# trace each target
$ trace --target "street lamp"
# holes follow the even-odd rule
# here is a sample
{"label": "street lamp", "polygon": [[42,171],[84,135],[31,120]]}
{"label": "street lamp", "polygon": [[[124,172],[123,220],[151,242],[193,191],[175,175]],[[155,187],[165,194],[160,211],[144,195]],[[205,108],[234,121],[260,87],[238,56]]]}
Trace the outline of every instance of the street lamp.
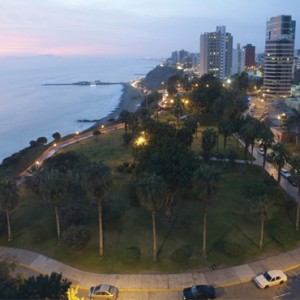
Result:
{"label": "street lamp", "polygon": [[75,138],[77,141],[78,142],[79,133],[80,132],[76,131],[75,136]]}

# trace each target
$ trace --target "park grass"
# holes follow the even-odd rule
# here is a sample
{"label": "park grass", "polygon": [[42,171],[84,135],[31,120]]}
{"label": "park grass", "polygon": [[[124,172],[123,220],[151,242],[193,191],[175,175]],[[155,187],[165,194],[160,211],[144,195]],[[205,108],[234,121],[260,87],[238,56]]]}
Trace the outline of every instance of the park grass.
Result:
{"label": "park grass", "polygon": [[[233,165],[220,163],[218,167],[222,175],[217,191],[209,205],[207,229],[207,260],[201,257],[203,205],[189,189],[182,190],[177,194],[171,218],[166,218],[164,209],[160,210],[157,216],[157,224],[158,262],[154,264],[152,260],[152,239],[151,214],[140,207],[133,191],[132,182],[133,174],[120,174],[116,168],[124,162],[133,162],[131,148],[125,146],[122,142],[123,130],[116,130],[91,139],[83,140],[58,151],[74,151],[82,153],[93,161],[104,161],[111,168],[114,180],[110,201],[105,204],[104,213],[104,258],[98,258],[98,229],[96,208],[90,204],[90,199],[84,198],[79,201],[88,207],[88,217],[85,221],[85,225],[89,226],[91,233],[91,239],[86,248],[79,252],[68,249],[62,244],[57,244],[54,210],[50,204],[40,202],[38,198],[25,190],[21,190],[21,197],[19,205],[12,213],[12,226],[14,241],[7,243],[5,231],[0,237],[0,244],[15,247],[34,250],[83,270],[106,273],[135,273],[166,272],[170,273],[197,270],[208,270],[213,263],[218,267],[225,267],[244,263],[291,249],[299,244],[299,238],[294,229],[295,219],[295,204],[280,187],[276,187],[281,196],[280,204],[276,209],[272,219],[266,222],[265,238],[263,252],[258,249],[260,228],[260,222],[258,217],[252,210],[253,204],[242,196],[240,192],[242,185],[251,182],[260,182],[268,178],[268,174],[260,167],[252,165],[237,164]],[[283,246],[277,243],[272,234],[281,229],[286,229],[293,234],[293,239]],[[123,258],[128,247],[135,247],[141,250],[140,259],[133,263],[126,263]],[[190,249],[192,254],[187,260],[175,262],[170,258],[174,251],[182,247]],[[233,255],[225,252],[226,244],[239,244],[239,255]],[[39,242],[34,238],[38,229],[42,229],[44,233],[43,237]],[[230,144],[237,142],[233,139]],[[198,144],[199,139],[193,142]]]}

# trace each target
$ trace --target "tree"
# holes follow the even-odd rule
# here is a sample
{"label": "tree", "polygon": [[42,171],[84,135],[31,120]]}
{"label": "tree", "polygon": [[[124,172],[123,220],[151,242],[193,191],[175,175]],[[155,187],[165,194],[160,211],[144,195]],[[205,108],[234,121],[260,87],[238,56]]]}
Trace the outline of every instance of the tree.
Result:
{"label": "tree", "polygon": [[216,145],[217,141],[217,135],[214,129],[212,128],[206,128],[202,133],[202,142],[203,156],[204,160],[208,163],[209,162],[211,157],[211,153],[213,149]]}
{"label": "tree", "polygon": [[94,131],[93,129],[93,136],[96,138],[101,135],[101,131],[99,129],[95,129]]}
{"label": "tree", "polygon": [[192,151],[176,137],[166,135],[163,129],[160,137],[155,135],[154,139],[150,132],[150,138],[148,144],[139,149],[136,158],[137,162],[136,171],[137,176],[147,173],[151,174],[154,173],[158,176],[161,176],[166,184],[166,197],[165,201],[166,215],[170,218],[175,195],[181,186],[188,186],[192,174],[197,163],[196,159]]}
{"label": "tree", "polygon": [[53,169],[43,169],[38,172],[32,176],[27,178],[26,183],[27,188],[28,188],[39,196],[42,200],[50,203],[54,206],[56,221],[57,235],[59,241],[60,239],[61,232],[60,227],[60,219],[59,208],[65,196],[67,188],[65,177],[65,175],[57,170]]}
{"label": "tree", "polygon": [[272,146],[272,149],[274,153],[274,161],[278,168],[278,173],[277,182],[280,183],[281,176],[281,172],[280,172],[283,167],[285,163],[286,159],[285,145],[283,143],[279,142],[278,142]]}
{"label": "tree", "polygon": [[206,164],[202,164],[199,168],[194,171],[192,182],[193,180],[193,190],[195,194],[202,201],[204,206],[203,213],[203,217],[202,240],[202,255],[205,259],[207,257],[206,248],[207,248],[206,244],[208,243],[206,241],[207,225],[208,205],[211,199],[216,186],[216,184],[219,178],[219,173],[215,167]]}
{"label": "tree", "polygon": [[163,206],[164,200],[163,195],[165,191],[165,187],[163,179],[155,174],[151,174],[142,178],[139,182],[137,188],[137,193],[141,206],[147,210],[151,211],[152,215],[152,220],[153,242],[153,262],[157,262],[157,252],[156,229],[156,214],[159,209]]}
{"label": "tree", "polygon": [[52,138],[53,137],[55,141],[57,141],[61,139],[61,134],[58,132],[56,132],[52,134]]}
{"label": "tree", "polygon": [[103,218],[102,214],[103,208],[103,201],[107,200],[109,190],[112,184],[112,176],[109,167],[102,163],[95,163],[90,165],[87,171],[87,178],[86,176],[87,185],[90,189],[95,199],[98,210],[99,234],[99,254],[101,258],[104,252],[103,249]]}
{"label": "tree", "polygon": [[47,144],[47,138],[45,137],[40,137],[37,139],[37,143],[40,144]]}
{"label": "tree", "polygon": [[20,282],[19,278],[14,278],[13,275],[15,271],[16,263],[15,259],[13,257],[9,256],[0,256],[0,299],[16,299],[18,295],[17,292],[18,286]]}
{"label": "tree", "polygon": [[264,230],[265,222],[270,219],[273,211],[275,207],[275,202],[276,196],[273,189],[263,184],[259,183],[252,183],[243,186],[241,191],[242,195],[252,201],[252,208],[255,213],[259,216],[261,222],[260,229],[260,235],[259,248],[261,251],[263,247],[264,237]]}
{"label": "tree", "polygon": [[121,111],[121,112],[119,116],[119,120],[125,124],[125,131],[127,134],[128,129],[128,125],[130,121],[130,112],[128,110],[125,110]]}
{"label": "tree", "polygon": [[231,118],[227,117],[223,117],[220,121],[218,127],[219,127],[219,131],[224,137],[224,145],[223,143],[224,149],[226,149],[227,143],[227,138],[233,133],[234,129],[234,120]]}
{"label": "tree", "polygon": [[0,209],[6,213],[7,224],[8,236],[8,241],[12,241],[12,235],[10,217],[10,212],[17,206],[19,198],[18,190],[15,182],[14,182],[10,180],[4,179],[0,181]]}
{"label": "tree", "polygon": [[265,167],[267,150],[271,147],[274,140],[274,135],[269,126],[264,123],[261,123],[261,127],[259,132],[258,134],[258,138],[261,140],[263,149],[264,149],[263,162],[263,168]]}
{"label": "tree", "polygon": [[298,191],[298,198],[296,214],[296,230],[299,231],[299,222],[300,204],[300,156],[299,154],[295,156],[294,156],[291,161],[290,163],[292,167],[291,170],[291,172],[295,177],[297,181]]}
{"label": "tree", "polygon": [[248,115],[243,120],[242,125],[239,130],[239,133],[244,142],[245,146],[244,147],[244,160],[246,161],[247,156],[248,148],[251,144],[251,153],[253,156],[253,150],[255,141],[258,137],[258,135],[260,127],[260,121]]}
{"label": "tree", "polygon": [[49,275],[38,275],[37,277],[31,276],[21,283],[18,291],[18,299],[56,299],[67,300],[68,298],[67,293],[72,283],[72,282],[62,277],[62,274],[57,273],[53,272]]}

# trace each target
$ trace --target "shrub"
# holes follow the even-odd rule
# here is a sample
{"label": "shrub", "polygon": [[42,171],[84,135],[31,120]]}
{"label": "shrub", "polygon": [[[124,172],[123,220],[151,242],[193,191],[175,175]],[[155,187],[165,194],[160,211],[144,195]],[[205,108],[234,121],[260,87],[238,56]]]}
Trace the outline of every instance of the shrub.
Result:
{"label": "shrub", "polygon": [[90,230],[85,226],[77,226],[73,225],[63,232],[62,237],[62,242],[68,247],[74,250],[81,250],[86,247],[86,246],[90,239]]}
{"label": "shrub", "polygon": [[86,218],[87,214],[87,208],[82,205],[78,204],[74,204],[68,206],[63,209],[62,210],[62,223],[65,228],[69,227],[71,225],[79,225],[83,224]]}
{"label": "shrub", "polygon": [[132,246],[134,247],[128,247],[122,254],[122,261],[126,263],[133,263],[137,261],[140,257],[141,253],[140,248]]}
{"label": "shrub", "polygon": [[171,255],[171,258],[173,261],[178,263],[185,262],[191,257],[192,253],[193,252],[191,247],[186,246],[182,246],[182,247],[175,249]]}
{"label": "shrub", "polygon": [[245,249],[239,244],[235,242],[226,242],[224,246],[224,252],[229,255],[232,256],[242,256],[245,251]]}
{"label": "shrub", "polygon": [[133,171],[135,167],[135,164],[133,163],[125,162],[124,161],[121,165],[117,166],[117,171],[121,173],[131,174]]}

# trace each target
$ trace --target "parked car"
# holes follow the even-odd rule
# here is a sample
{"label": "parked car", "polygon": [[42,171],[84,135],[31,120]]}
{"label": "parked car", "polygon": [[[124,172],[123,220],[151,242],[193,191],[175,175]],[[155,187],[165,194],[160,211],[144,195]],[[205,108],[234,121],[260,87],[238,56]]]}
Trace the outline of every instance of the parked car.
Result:
{"label": "parked car", "polygon": [[265,152],[263,148],[260,148],[257,150],[258,154],[263,155],[264,155],[264,151]]}
{"label": "parked car", "polygon": [[89,299],[107,299],[105,300],[111,299],[115,300],[118,296],[118,289],[115,287],[111,285],[103,284],[101,284],[97,286],[92,286],[89,291],[88,295]]}
{"label": "parked car", "polygon": [[292,175],[290,173],[287,169],[282,168],[280,171],[281,175],[285,178],[286,178]]}
{"label": "parked car", "polygon": [[272,271],[263,272],[265,273],[256,276],[254,280],[259,287],[263,289],[273,286],[277,285],[282,284],[287,281],[287,276],[280,270],[270,270]]}
{"label": "parked car", "polygon": [[195,286],[184,288],[182,292],[182,298],[183,300],[198,299],[214,299],[216,296],[215,290],[213,286],[209,285],[195,285]]}
{"label": "parked car", "polygon": [[289,176],[286,178],[288,182],[292,185],[296,187],[297,185],[297,181],[295,177],[293,176]]}

